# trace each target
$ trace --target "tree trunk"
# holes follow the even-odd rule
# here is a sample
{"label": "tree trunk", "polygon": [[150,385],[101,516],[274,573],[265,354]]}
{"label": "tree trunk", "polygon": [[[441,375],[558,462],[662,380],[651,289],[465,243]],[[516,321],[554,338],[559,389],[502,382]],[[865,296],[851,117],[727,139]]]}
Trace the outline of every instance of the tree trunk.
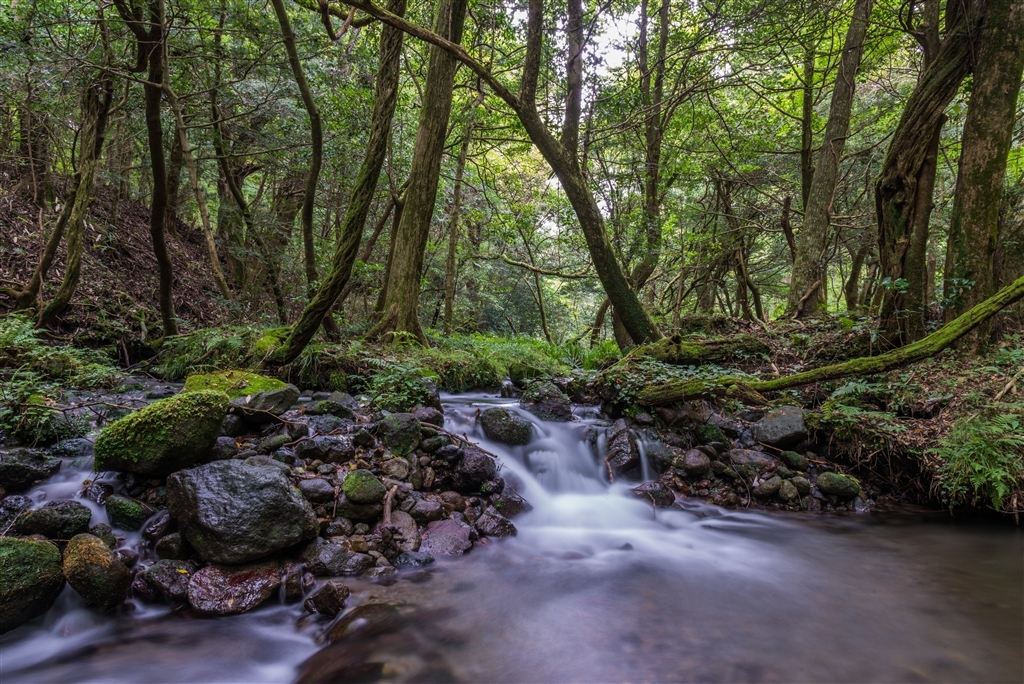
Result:
{"label": "tree trunk", "polygon": [[[977,40],[979,16],[975,5],[948,0],[945,13],[946,33],[906,105],[892,140],[876,185],[876,209],[879,232],[879,278],[889,286],[877,290],[882,306],[880,329],[883,342],[893,346],[913,340],[924,331],[924,276],[923,251],[927,244],[939,140],[945,109],[959,90],[961,82],[970,71]],[[926,61],[934,45],[932,22],[937,22],[934,5],[926,5],[930,10],[926,17],[924,46]],[[906,282],[905,287],[895,286],[902,281]],[[902,293],[910,293],[910,302]]]}
{"label": "tree trunk", "polygon": [[[993,289],[993,258],[999,236],[999,211],[1004,189],[1004,179],[1015,120],[1016,104],[1024,69],[1024,0],[990,0],[982,30],[973,84],[963,134],[957,181],[950,224],[945,273],[947,283],[973,283],[961,298],[954,299],[946,314],[948,320],[989,296]],[[974,340],[974,347],[984,345],[988,338],[988,324],[979,327]]]}
{"label": "tree trunk", "polygon": [[[348,282],[386,154],[392,119],[397,100],[401,51],[404,35],[400,30],[384,25],[380,41],[380,57],[375,89],[375,99],[366,154],[359,171],[329,271],[318,290],[304,310],[281,349],[273,357],[273,363],[289,363],[299,356],[313,337]],[[389,0],[388,11],[398,16],[404,15],[406,0]],[[401,215],[400,208],[394,214]]]}
{"label": "tree trunk", "polygon": [[860,247],[852,256],[850,274],[844,286],[844,296],[848,313],[852,314],[856,312],[859,306],[860,281],[864,263],[871,247],[868,243]]}
{"label": "tree trunk", "polygon": [[181,144],[181,136],[183,132],[178,130],[179,124],[176,123],[169,161],[167,177],[167,200],[164,223],[167,233],[173,237],[177,237],[178,210],[180,203],[181,172],[183,163],[183,152]]}
{"label": "tree trunk", "polygon": [[444,302],[444,332],[447,336],[452,334],[454,314],[454,304],[456,292],[456,264],[457,250],[460,232],[458,226],[460,217],[462,188],[465,165],[473,130],[476,107],[482,103],[482,92],[474,101],[464,133],[457,163],[453,192],[453,200],[451,212],[449,219],[449,229],[446,262]]}
{"label": "tree trunk", "polygon": [[70,301],[78,284],[83,250],[82,226],[94,196],[93,185],[95,174],[102,152],[106,126],[112,98],[113,86],[109,75],[101,71],[86,87],[82,100],[82,125],[79,136],[80,150],[75,178],[75,193],[68,201],[72,206],[64,231],[67,238],[67,256],[63,280],[55,296],[42,310],[36,324],[40,327],[46,326],[63,311]]}
{"label": "tree trunk", "polygon": [[855,89],[855,78],[860,65],[873,0],[857,0],[846,39],[833,91],[829,117],[822,146],[819,151],[806,207],[803,226],[797,240],[797,252],[792,274],[787,310],[794,318],[818,316],[824,310],[826,303],[822,296],[827,279],[827,253],[830,222],[839,169],[848,132]]}
{"label": "tree trunk", "polygon": [[[401,223],[394,238],[395,252],[388,283],[383,318],[370,333],[371,338],[400,333],[407,334],[424,345],[427,341],[418,319],[420,283],[426,246],[435,203],[451,105],[457,61],[444,50],[433,46],[429,50],[429,61],[409,181]],[[461,43],[467,0],[438,0],[434,32],[456,44]]]}
{"label": "tree trunk", "polygon": [[[813,147],[814,82],[815,74],[816,46],[816,41],[805,47],[803,70],[801,123],[801,187],[802,207],[806,213],[814,174]],[[788,225],[788,205],[785,216]],[[792,246],[795,262],[795,242]]]}

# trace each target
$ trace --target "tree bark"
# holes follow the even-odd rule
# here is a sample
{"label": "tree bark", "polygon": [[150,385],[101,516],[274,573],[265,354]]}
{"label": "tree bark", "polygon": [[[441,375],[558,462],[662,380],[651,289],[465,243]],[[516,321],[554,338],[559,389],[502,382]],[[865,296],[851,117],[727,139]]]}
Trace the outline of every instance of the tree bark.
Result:
{"label": "tree bark", "polygon": [[[1004,180],[1015,120],[1016,104],[1024,70],[1024,0],[990,0],[982,30],[973,85],[963,132],[959,170],[950,223],[945,272],[946,282],[973,283],[962,298],[954,299],[946,314],[948,320],[987,297],[993,290],[993,259],[999,236],[999,210],[1004,190]],[[982,325],[973,340],[976,347],[986,344],[988,336],[988,325]]]}
{"label": "tree bark", "polygon": [[452,207],[449,219],[449,229],[446,262],[443,324],[444,334],[452,335],[454,313],[454,304],[456,292],[456,259],[460,232],[458,228],[461,210],[461,200],[464,170],[473,131],[476,107],[482,103],[482,92],[473,102],[465,129],[457,163],[454,182]]}
{"label": "tree bark", "polygon": [[64,230],[67,240],[67,255],[64,275],[60,287],[52,300],[42,309],[37,322],[38,327],[44,327],[63,311],[71,300],[79,281],[83,246],[83,223],[93,199],[93,182],[102,152],[106,126],[112,98],[113,86],[109,74],[101,72],[86,86],[82,100],[82,127],[79,134],[80,150],[75,178],[75,192],[69,203],[72,207]]}
{"label": "tree bark", "polygon": [[[459,63],[443,49],[432,46],[429,51],[429,59],[420,115],[402,220],[393,239],[395,247],[383,317],[370,333],[371,338],[406,333],[422,344],[428,344],[418,318],[420,285],[426,245],[434,209],[452,99],[455,73]],[[438,0],[435,19],[435,33],[457,44],[461,41],[467,6],[466,0]]]}
{"label": "tree bark", "polygon": [[873,0],[857,0],[845,40],[842,57],[834,86],[829,117],[822,146],[819,151],[806,207],[803,227],[797,239],[797,252],[792,274],[787,310],[793,317],[815,317],[824,311],[826,303],[822,296],[827,279],[827,261],[826,256],[833,201],[846,138],[848,134],[855,89],[855,80],[862,56]]}
{"label": "tree bark", "polygon": [[181,144],[181,132],[177,130],[178,124],[176,123],[170,154],[167,178],[167,201],[164,221],[167,233],[173,237],[177,237],[178,210],[180,203],[181,172],[183,163],[183,150]]}

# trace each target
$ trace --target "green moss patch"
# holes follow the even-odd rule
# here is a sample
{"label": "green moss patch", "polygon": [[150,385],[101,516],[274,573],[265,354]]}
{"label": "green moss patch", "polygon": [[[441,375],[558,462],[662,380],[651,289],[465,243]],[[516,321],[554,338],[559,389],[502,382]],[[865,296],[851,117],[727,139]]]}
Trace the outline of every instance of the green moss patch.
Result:
{"label": "green moss patch", "polygon": [[184,390],[188,392],[207,390],[223,392],[231,399],[248,396],[261,391],[270,391],[280,389],[287,385],[283,381],[243,370],[226,370],[212,373],[191,375],[186,379]]}

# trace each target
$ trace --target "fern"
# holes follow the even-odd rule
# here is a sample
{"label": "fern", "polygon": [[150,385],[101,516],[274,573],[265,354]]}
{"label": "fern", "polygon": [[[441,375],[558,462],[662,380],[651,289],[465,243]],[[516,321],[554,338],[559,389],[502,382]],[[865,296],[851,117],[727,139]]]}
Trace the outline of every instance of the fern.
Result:
{"label": "fern", "polygon": [[928,451],[942,462],[937,471],[937,486],[945,503],[951,507],[967,504],[974,505],[987,500],[995,510],[1001,510],[1007,497],[1024,484],[1024,438],[1021,413],[999,414],[988,413],[976,416],[968,416],[957,421],[938,446]]}

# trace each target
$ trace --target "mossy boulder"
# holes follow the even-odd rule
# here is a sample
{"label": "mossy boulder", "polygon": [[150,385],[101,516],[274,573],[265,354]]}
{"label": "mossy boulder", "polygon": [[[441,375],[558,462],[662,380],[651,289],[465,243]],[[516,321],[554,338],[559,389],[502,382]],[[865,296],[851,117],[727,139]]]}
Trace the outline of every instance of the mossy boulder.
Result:
{"label": "mossy boulder", "polygon": [[493,407],[484,411],[480,417],[481,425],[486,436],[492,440],[511,445],[526,445],[532,440],[532,425],[527,421],[513,414],[505,408],[499,407]]}
{"label": "mossy boulder", "polygon": [[344,419],[350,420],[354,418],[354,413],[352,409],[342,403],[329,399],[314,402],[305,412],[309,415],[332,415]]}
{"label": "mossy boulder", "polygon": [[421,429],[421,423],[410,413],[396,413],[387,416],[377,424],[376,435],[395,454],[401,456],[407,455],[413,451],[420,441]]}
{"label": "mossy boulder", "polygon": [[113,423],[101,432],[95,443],[95,469],[130,472],[152,477],[161,477],[192,465],[210,453],[218,436],[228,407],[228,396],[221,391],[204,390],[184,393],[154,403]]}
{"label": "mossy boulder", "polygon": [[521,406],[543,420],[558,421],[564,422],[572,420],[572,409],[570,400],[554,383],[543,381],[539,381],[531,384],[524,392],[520,400]]}
{"label": "mossy boulder", "polygon": [[117,528],[128,531],[136,531],[140,529],[145,521],[156,512],[153,508],[143,503],[131,498],[119,495],[113,495],[106,499],[104,506],[111,524]]}
{"label": "mossy boulder", "polygon": [[343,485],[343,491],[348,500],[357,504],[372,504],[380,502],[386,493],[385,487],[378,477],[368,470],[360,469],[348,474]]}
{"label": "mossy boulder", "polygon": [[779,459],[783,461],[788,467],[798,471],[806,471],[809,466],[809,461],[807,457],[795,451],[782,451],[779,455]]}
{"label": "mossy boulder", "polygon": [[123,603],[128,593],[131,583],[131,573],[118,556],[114,554],[103,540],[91,534],[80,534],[72,538],[65,549],[63,564],[63,572],[69,584],[91,605],[109,608]]}
{"label": "mossy boulder", "polygon": [[45,479],[57,473],[62,465],[60,459],[51,457],[41,451],[33,449],[13,449],[6,452],[0,452],[0,486],[8,492],[18,492],[27,489],[36,481]]}
{"label": "mossy boulder", "polygon": [[213,373],[191,375],[186,379],[184,390],[188,392],[207,390],[223,392],[231,399],[253,395],[262,391],[270,391],[283,388],[287,385],[281,380],[242,370],[227,370]]}
{"label": "mossy boulder", "polygon": [[819,475],[816,482],[818,489],[822,494],[834,496],[840,499],[851,499],[857,496],[861,490],[860,485],[854,478],[834,472],[824,472]]}
{"label": "mossy boulder", "polygon": [[52,605],[63,588],[65,582],[61,567],[61,553],[55,545],[48,542],[20,539],[12,537],[0,537],[0,634],[10,631],[27,621],[45,613]]}
{"label": "mossy boulder", "polygon": [[706,444],[717,443],[728,444],[729,441],[721,429],[717,426],[709,424],[703,424],[695,427],[694,434],[698,444]]}
{"label": "mossy boulder", "polygon": [[40,534],[50,539],[66,540],[78,534],[88,531],[91,518],[91,510],[84,505],[76,501],[53,501],[35,510],[23,513],[16,522],[16,528],[19,533],[25,535]]}

